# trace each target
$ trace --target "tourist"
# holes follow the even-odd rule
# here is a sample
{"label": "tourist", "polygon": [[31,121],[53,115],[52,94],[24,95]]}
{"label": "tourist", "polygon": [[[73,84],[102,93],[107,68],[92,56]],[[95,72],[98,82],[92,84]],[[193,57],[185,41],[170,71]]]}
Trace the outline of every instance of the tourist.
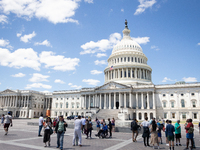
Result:
{"label": "tourist", "polygon": [[103,126],[104,136],[105,138],[108,134],[108,127],[105,122],[104,124],[103,122]]}
{"label": "tourist", "polygon": [[150,123],[148,121],[148,117],[145,117],[145,121],[142,122],[141,125],[143,128],[143,134],[142,136],[143,138],[145,148],[146,146],[150,146],[149,143],[149,133],[150,135],[149,129]]}
{"label": "tourist", "polygon": [[96,121],[97,133],[98,133],[100,129],[100,122],[96,117]]}
{"label": "tourist", "polygon": [[78,139],[78,144],[81,148],[82,144],[82,138],[81,131],[83,127],[82,123],[81,116],[77,116],[79,117],[75,120],[74,125],[74,130],[73,143],[72,142],[73,146],[75,146],[75,142],[77,135],[79,140]]}
{"label": "tourist", "polygon": [[153,145],[153,149],[155,149],[154,145],[157,144],[158,146],[158,150],[159,148],[158,135],[157,129],[157,125],[155,120],[153,120],[151,126],[150,124],[151,134],[151,142],[149,142]]}
{"label": "tourist", "polygon": [[83,127],[82,128],[82,134],[86,133],[85,132],[84,129],[85,131],[85,124],[86,120],[84,116],[82,116],[82,119],[81,119]]}
{"label": "tourist", "polygon": [[44,125],[44,136],[43,141],[45,144],[44,148],[45,147],[47,147],[46,141],[47,143],[48,141],[48,146],[50,146],[50,138],[51,132],[52,128],[51,130],[52,125],[52,121],[50,117],[49,116],[46,120],[46,123]]}
{"label": "tourist", "polygon": [[55,129],[57,121],[56,117],[55,119],[54,117],[53,124],[53,128]]}
{"label": "tourist", "polygon": [[89,130],[90,138],[92,138],[91,135],[92,135],[93,125],[90,117],[88,121],[89,121]]}
{"label": "tourist", "polygon": [[186,149],[188,149],[189,145],[189,139],[191,142],[191,148],[193,148],[194,147],[193,142],[193,138],[194,134],[193,136],[194,127],[192,123],[192,119],[187,119],[185,124],[186,134],[187,141],[186,144]]}
{"label": "tourist", "polygon": [[112,124],[112,129],[114,133],[115,131],[115,119],[113,117],[111,122]]}
{"label": "tourist", "polygon": [[66,130],[67,124],[64,120],[62,115],[61,117],[60,115],[59,120],[56,125],[54,133],[57,133],[57,148],[60,148],[60,150],[63,150],[63,144],[64,134]]}
{"label": "tourist", "polygon": [[84,125],[85,131],[85,133],[87,137],[85,138],[88,139],[89,129],[89,123],[88,119],[86,119],[85,126]]}
{"label": "tourist", "polygon": [[108,118],[108,123],[109,121],[108,126],[109,131],[110,135],[109,138],[112,138],[112,124],[110,120],[110,118]]}
{"label": "tourist", "polygon": [[11,124],[11,128],[12,126],[12,119],[11,112],[8,112],[8,115],[5,115],[4,118],[5,118],[4,121],[4,125],[5,135],[9,134],[8,133],[8,129]]}
{"label": "tourist", "polygon": [[174,133],[175,129],[173,125],[171,123],[173,122],[170,120],[167,122],[169,123],[166,128],[167,136],[169,143],[169,149],[171,150],[171,146],[172,146],[172,150],[174,150]]}
{"label": "tourist", "polygon": [[157,125],[158,131],[157,129],[158,136],[158,140],[162,145],[162,135],[161,131],[163,130],[163,124],[161,124],[158,120]]}
{"label": "tourist", "polygon": [[[178,121],[175,123],[175,134],[176,142],[176,146],[179,146],[177,145],[182,146],[180,142],[181,134],[181,129],[180,120],[176,120]],[[179,143],[179,144],[178,145],[178,143]]]}
{"label": "tourist", "polygon": [[169,146],[169,142],[167,136],[166,128],[169,122],[169,120],[166,120],[165,127],[164,128],[166,140],[166,146]]}
{"label": "tourist", "polygon": [[43,114],[41,114],[39,118],[39,129],[38,136],[43,136],[40,134],[43,126],[43,120],[44,122]]}
{"label": "tourist", "polygon": [[4,114],[2,114],[1,119],[1,125],[5,124],[4,123],[4,121],[5,117]]}
{"label": "tourist", "polygon": [[[133,142],[134,142],[138,141],[136,139],[138,135],[138,126],[136,118],[135,117],[131,123],[132,137]],[[134,134],[135,134],[135,135],[134,136]]]}

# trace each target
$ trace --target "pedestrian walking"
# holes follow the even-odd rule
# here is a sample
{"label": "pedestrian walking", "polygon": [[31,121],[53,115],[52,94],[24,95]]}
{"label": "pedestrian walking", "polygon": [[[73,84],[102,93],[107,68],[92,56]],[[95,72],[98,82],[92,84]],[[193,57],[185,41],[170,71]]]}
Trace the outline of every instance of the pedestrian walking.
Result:
{"label": "pedestrian walking", "polygon": [[82,134],[86,133],[85,132],[85,124],[86,120],[84,116],[82,116],[82,119],[81,119],[83,127],[82,130]]}
{"label": "pedestrian walking", "polygon": [[157,128],[158,138],[158,142],[162,144],[162,136],[163,124],[162,125],[159,121],[157,124]]}
{"label": "pedestrian walking", "polygon": [[112,124],[112,131],[115,132],[115,119],[113,117],[111,122]]}
{"label": "pedestrian walking", "polygon": [[47,144],[46,144],[48,141],[48,146],[50,146],[50,138],[52,127],[52,121],[50,117],[49,116],[46,120],[45,124],[44,125],[44,136],[43,141],[45,144],[44,148],[45,147],[47,147]]}
{"label": "pedestrian walking", "polygon": [[[177,120],[176,124],[175,122],[175,134],[176,142],[176,146],[182,146],[180,142],[181,134],[181,129],[180,120]],[[178,143],[179,143],[179,144],[178,145]]]}
{"label": "pedestrian walking", "polygon": [[4,125],[5,135],[9,134],[8,133],[9,126],[13,127],[12,126],[13,124],[12,123],[12,119],[11,112],[8,112],[8,114],[4,116]]}
{"label": "pedestrian walking", "polygon": [[194,134],[193,136],[194,127],[192,123],[192,119],[187,119],[185,126],[186,132],[186,136],[187,140],[186,145],[186,149],[188,149],[189,145],[189,141],[191,141],[191,148],[192,150],[194,146],[193,143],[193,138]]}
{"label": "pedestrian walking", "polygon": [[131,123],[132,137],[133,142],[137,142],[137,139],[136,141],[138,134],[138,126],[136,118],[135,117]]}
{"label": "pedestrian walking", "polygon": [[90,117],[88,121],[89,121],[89,130],[90,138],[92,138],[91,135],[92,135],[93,125]]}
{"label": "pedestrian walking", "polygon": [[82,123],[81,116],[77,116],[79,117],[75,120],[74,125],[74,130],[73,143],[72,143],[74,147],[75,145],[76,137],[78,137],[79,141],[78,139],[78,144],[81,148],[82,144],[82,138],[81,131],[83,127]]}
{"label": "pedestrian walking", "polygon": [[41,135],[42,137],[41,132],[43,125],[44,117],[43,119],[43,114],[41,114],[39,118],[39,129],[38,134],[39,138]]}
{"label": "pedestrian walking", "polygon": [[175,129],[173,125],[171,123],[173,122],[170,120],[167,122],[169,123],[166,128],[167,136],[169,143],[169,149],[171,150],[171,146],[172,148],[172,150],[174,150],[174,133]]}
{"label": "pedestrian walking", "polygon": [[110,135],[109,138],[112,138],[112,124],[110,120],[110,118],[108,118],[108,123],[109,121],[108,126],[109,131]]}
{"label": "pedestrian walking", "polygon": [[55,117],[53,120],[53,129],[55,129],[57,123],[57,119]]}
{"label": "pedestrian walking", "polygon": [[166,146],[169,146],[169,141],[168,141],[166,129],[168,124],[169,124],[169,120],[166,120],[165,127],[164,128],[166,140]]}
{"label": "pedestrian walking", "polygon": [[60,150],[63,150],[63,144],[64,134],[66,130],[67,124],[64,120],[62,115],[61,117],[60,115],[59,120],[56,125],[54,133],[57,133],[57,148],[60,148]]}
{"label": "pedestrian walking", "polygon": [[5,124],[4,123],[5,116],[6,115],[2,114],[1,119],[1,125]]}
{"label": "pedestrian walking", "polygon": [[85,131],[85,133],[87,137],[85,138],[88,139],[89,129],[89,123],[88,119],[86,119],[85,126],[84,125]]}
{"label": "pedestrian walking", "polygon": [[158,127],[155,120],[153,120],[150,126],[151,134],[151,140],[150,144],[152,144],[153,145],[153,149],[155,149],[154,145],[156,144],[158,145],[158,150],[159,148],[158,135],[158,131],[157,133]]}
{"label": "pedestrian walking", "polygon": [[149,129],[150,123],[148,121],[148,117],[145,117],[145,121],[142,122],[141,125],[143,128],[143,134],[142,136],[143,138],[145,148],[146,146],[150,146],[149,143],[149,133],[150,135]]}

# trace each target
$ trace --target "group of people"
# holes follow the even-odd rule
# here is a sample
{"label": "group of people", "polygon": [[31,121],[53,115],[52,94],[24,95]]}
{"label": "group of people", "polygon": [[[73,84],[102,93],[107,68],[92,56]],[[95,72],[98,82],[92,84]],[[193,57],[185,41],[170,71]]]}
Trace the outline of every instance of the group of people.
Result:
{"label": "group of people", "polygon": [[[39,128],[38,135],[39,137],[42,136],[41,133],[42,129],[44,129],[44,134],[43,141],[45,145],[44,147],[50,146],[50,137],[53,132],[57,134],[57,148],[63,149],[63,144],[64,134],[66,130],[67,124],[64,120],[63,116],[59,116],[59,120],[56,118],[53,119],[53,123],[50,117],[47,117],[45,121],[42,113],[41,116],[39,118]],[[92,138],[93,122],[92,124],[91,118],[86,118],[83,116],[77,116],[77,118],[75,118],[74,125],[74,132],[72,144],[74,146],[76,145],[81,147],[82,145],[82,134],[84,134],[86,135],[86,139],[91,138]],[[102,121],[99,121],[96,117],[96,122],[97,132],[96,136],[98,136],[104,138],[108,135],[108,131],[110,133],[109,138],[111,138],[112,137],[112,133],[115,126],[115,121],[113,117],[112,122],[109,117],[108,119],[108,123],[107,125],[104,118]]]}
{"label": "group of people", "polygon": [[[148,122],[148,117],[145,117],[145,121],[142,122],[140,126],[135,118],[131,123],[132,137],[133,142],[134,142],[138,141],[136,140],[138,135],[138,130],[141,126],[143,129],[143,133],[142,135],[144,143],[144,146],[150,146],[149,143],[149,137],[150,139],[150,144],[154,145],[153,146],[153,149],[155,148],[154,146],[157,144],[159,150],[159,144],[162,144],[162,130],[165,134],[166,140],[166,145],[169,146],[169,150],[174,150],[174,139],[176,139],[176,146],[182,146],[180,141],[181,137],[181,129],[180,120],[176,120],[178,121],[173,126],[171,120],[157,120],[154,118],[149,121]],[[194,126],[192,122],[192,119],[187,119],[185,124],[184,125],[186,132],[186,140],[187,138],[186,144],[186,148],[184,149],[189,149],[189,141],[191,141],[191,149],[195,148],[194,135]],[[200,123],[199,126],[200,128]]]}
{"label": "group of people", "polygon": [[13,127],[11,126],[13,126],[11,112],[7,112],[9,113],[6,115],[2,114],[1,119],[1,125],[5,126],[4,127],[5,133],[6,136],[8,133],[9,126]]}

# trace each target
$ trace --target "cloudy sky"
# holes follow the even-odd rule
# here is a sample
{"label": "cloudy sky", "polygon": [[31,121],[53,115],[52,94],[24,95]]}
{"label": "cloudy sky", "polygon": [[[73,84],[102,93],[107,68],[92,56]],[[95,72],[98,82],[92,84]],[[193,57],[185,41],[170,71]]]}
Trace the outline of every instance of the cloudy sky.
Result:
{"label": "cloudy sky", "polygon": [[107,65],[107,60],[111,53],[114,45],[121,40],[124,27],[124,20],[127,19],[129,28],[131,31],[131,37],[139,43],[148,59],[148,63],[153,70],[152,75],[152,80],[154,84],[172,84],[178,81],[193,82],[200,82],[200,15],[200,1],[194,0],[178,0],[174,1],[170,0],[74,0],[0,0],[0,91],[10,88],[11,89],[47,91],[65,90],[78,89],[84,87],[92,87],[104,84],[104,69]]}

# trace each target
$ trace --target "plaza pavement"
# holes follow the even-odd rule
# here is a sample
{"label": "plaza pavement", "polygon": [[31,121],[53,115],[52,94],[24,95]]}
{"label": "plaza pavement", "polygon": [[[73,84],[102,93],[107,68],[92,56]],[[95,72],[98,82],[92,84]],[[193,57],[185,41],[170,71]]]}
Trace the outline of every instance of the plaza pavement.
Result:
{"label": "plaza pavement", "polygon": [[[6,137],[4,134],[3,126],[0,126],[0,150],[56,150],[56,134],[51,135],[51,147],[44,148],[43,139],[44,138],[36,136],[38,135],[38,127],[36,126],[31,126],[27,125],[28,120],[30,123],[30,120],[20,119],[15,119],[17,120],[13,120],[13,127],[10,128],[9,131],[8,135]],[[67,129],[67,130],[64,137],[64,150],[76,150],[74,149],[80,150],[78,149],[85,150],[118,150],[116,149],[123,150],[134,150],[132,149],[139,150],[151,150],[153,146],[149,147],[144,147],[143,144],[143,140],[140,133],[139,135],[136,142],[133,143],[131,137],[131,130],[130,133],[114,132],[113,134],[113,138],[111,139],[99,139],[95,137],[96,131],[93,131],[92,137],[94,138],[86,140],[84,135],[83,137],[82,146],[83,147],[73,146],[72,147],[73,129]],[[195,126],[195,140],[197,148],[195,149],[200,150],[200,136],[197,129],[197,126]],[[182,128],[182,136],[181,143],[182,141],[182,146],[175,147],[176,150],[183,150],[185,147],[185,131],[183,127]],[[168,148],[165,144],[161,144],[159,149],[167,150]],[[163,142],[165,143],[165,139],[164,134],[162,131],[163,138]],[[36,121],[38,120],[33,120]],[[43,135],[43,130],[42,133]]]}

